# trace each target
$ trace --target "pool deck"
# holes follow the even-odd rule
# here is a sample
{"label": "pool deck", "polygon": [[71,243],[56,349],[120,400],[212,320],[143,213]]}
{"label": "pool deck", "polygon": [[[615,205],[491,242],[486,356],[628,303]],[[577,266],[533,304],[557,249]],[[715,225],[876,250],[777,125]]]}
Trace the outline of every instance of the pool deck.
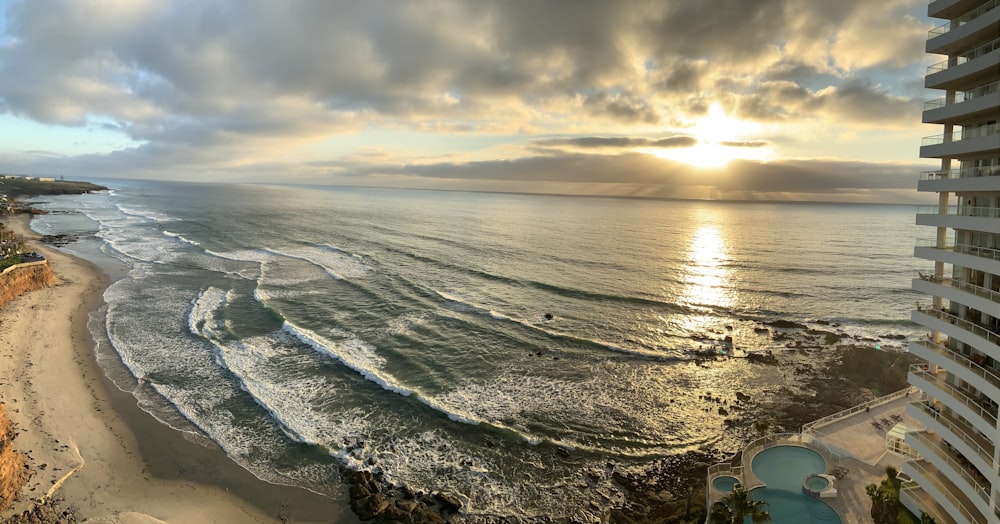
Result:
{"label": "pool deck", "polygon": [[[804,445],[822,452],[827,460],[827,473],[839,472],[845,474],[833,484],[837,491],[836,497],[821,499],[838,513],[844,523],[869,522],[871,501],[865,491],[867,485],[881,483],[888,465],[900,470],[905,458],[887,450],[885,442],[887,434],[895,424],[900,422],[916,429],[922,428],[921,424],[905,413],[905,405],[916,397],[906,394],[841,417],[833,417],[811,425],[801,434],[792,436],[783,442],[775,441],[743,457],[743,464],[749,466],[754,454],[774,445]],[[748,467],[737,473],[721,473],[742,477],[749,487],[754,487],[756,479]],[[726,494],[710,488],[712,503]],[[813,440],[818,440],[821,444],[808,444]]]}
{"label": "pool deck", "polygon": [[[882,404],[873,406],[867,411],[863,411],[811,428],[808,432],[831,447],[847,452],[851,456],[840,459],[839,466],[847,469],[847,474],[836,482],[838,497],[823,499],[840,514],[844,522],[870,522],[870,499],[864,490],[867,485],[880,483],[885,476],[885,468],[889,465],[901,471],[904,457],[888,451],[885,443],[886,435],[895,423],[900,422],[916,429],[923,426],[905,412],[905,405],[916,398],[911,395],[898,398]],[[836,466],[827,465],[829,470]]]}

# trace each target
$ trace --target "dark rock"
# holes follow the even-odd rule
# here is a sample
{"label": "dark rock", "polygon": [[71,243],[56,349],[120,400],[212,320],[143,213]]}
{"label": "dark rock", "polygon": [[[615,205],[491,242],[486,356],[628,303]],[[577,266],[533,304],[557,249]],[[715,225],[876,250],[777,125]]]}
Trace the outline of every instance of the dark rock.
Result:
{"label": "dark rock", "polygon": [[747,355],[747,360],[754,363],[758,363],[772,365],[777,365],[778,361],[777,357],[772,353],[753,352]]}
{"label": "dark rock", "polygon": [[609,514],[608,522],[612,524],[630,524],[634,521],[628,517],[622,510],[618,509],[613,509]]}
{"label": "dark rock", "polygon": [[806,326],[803,324],[788,320],[784,319],[773,320],[765,323],[777,328],[792,329],[806,329]]}
{"label": "dark rock", "polygon": [[392,499],[390,503],[382,512],[380,516],[383,519],[391,521],[404,521],[408,519],[413,511],[419,506],[416,502],[406,500]]}
{"label": "dark rock", "polygon": [[434,496],[435,501],[440,505],[444,513],[455,513],[459,511],[463,505],[462,501],[459,498],[452,494],[447,492],[436,492]]}
{"label": "dark rock", "polygon": [[400,496],[407,500],[415,500],[417,497],[417,493],[412,490],[409,486],[403,485],[399,490]]}
{"label": "dark rock", "polygon": [[351,500],[365,499],[373,494],[367,487],[359,484],[355,484],[350,487],[349,492]]}
{"label": "dark rock", "polygon": [[376,493],[368,497],[352,501],[351,506],[354,511],[361,520],[370,520],[380,515],[388,506],[389,502],[383,493]]}
{"label": "dark rock", "polygon": [[642,482],[638,479],[616,470],[612,474],[612,479],[624,488],[630,491],[639,491],[642,486]]}
{"label": "dark rock", "polygon": [[409,522],[416,524],[445,524],[446,520],[438,513],[424,505],[419,505],[410,513]]}

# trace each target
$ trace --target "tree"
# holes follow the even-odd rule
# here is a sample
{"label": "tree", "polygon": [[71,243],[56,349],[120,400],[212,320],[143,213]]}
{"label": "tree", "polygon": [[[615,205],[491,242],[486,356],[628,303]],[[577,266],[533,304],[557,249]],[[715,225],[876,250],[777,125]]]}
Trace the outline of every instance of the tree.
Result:
{"label": "tree", "polygon": [[898,516],[898,501],[887,488],[883,481],[882,485],[877,486],[873,484],[866,486],[866,494],[870,497],[872,504],[870,514],[875,524],[896,524]]}
{"label": "tree", "polygon": [[920,524],[937,524],[935,519],[930,515],[925,512],[921,512],[920,520]]}
{"label": "tree", "polygon": [[770,522],[770,516],[766,509],[767,505],[765,501],[756,500],[749,498],[749,492],[741,487],[736,486],[731,493],[712,505],[710,516],[711,522],[719,524],[743,524],[745,517],[749,515],[753,523],[757,524]]}
{"label": "tree", "polygon": [[895,480],[898,475],[898,471],[894,466],[888,465],[884,470],[887,477],[890,481]]}

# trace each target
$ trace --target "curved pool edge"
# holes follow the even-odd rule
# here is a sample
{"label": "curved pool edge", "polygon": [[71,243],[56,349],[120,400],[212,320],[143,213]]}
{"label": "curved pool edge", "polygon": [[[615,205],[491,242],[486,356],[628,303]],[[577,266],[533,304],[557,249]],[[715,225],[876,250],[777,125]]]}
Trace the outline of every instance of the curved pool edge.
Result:
{"label": "curved pool edge", "polygon": [[764,501],[767,505],[767,510],[771,516],[771,522],[777,523],[784,522],[801,522],[801,515],[806,512],[809,516],[809,524],[844,524],[845,520],[838,510],[823,500],[787,490],[758,486],[749,491],[751,499]]}
{"label": "curved pool edge", "polygon": [[725,473],[713,477],[710,482],[711,486],[716,490],[723,493],[730,493],[738,486],[742,486],[742,480],[733,474]]}

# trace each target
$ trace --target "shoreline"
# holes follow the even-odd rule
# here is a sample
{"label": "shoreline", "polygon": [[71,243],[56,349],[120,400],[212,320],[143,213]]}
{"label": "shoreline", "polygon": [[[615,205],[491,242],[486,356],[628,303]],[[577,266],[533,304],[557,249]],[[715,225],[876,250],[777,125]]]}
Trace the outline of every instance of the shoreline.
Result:
{"label": "shoreline", "polygon": [[0,371],[0,396],[17,431],[14,448],[27,455],[34,475],[24,488],[22,499],[1,517],[22,513],[40,498],[61,499],[60,508],[71,511],[79,521],[109,523],[195,522],[358,522],[343,494],[333,499],[299,488],[268,484],[229,459],[217,445],[198,442],[164,425],[140,408],[134,396],[115,387],[97,363],[93,341],[87,326],[90,313],[99,307],[110,279],[89,262],[39,244],[37,235],[28,228],[29,215],[5,216],[4,222],[48,259],[61,283],[23,295],[6,305],[0,313]]}

